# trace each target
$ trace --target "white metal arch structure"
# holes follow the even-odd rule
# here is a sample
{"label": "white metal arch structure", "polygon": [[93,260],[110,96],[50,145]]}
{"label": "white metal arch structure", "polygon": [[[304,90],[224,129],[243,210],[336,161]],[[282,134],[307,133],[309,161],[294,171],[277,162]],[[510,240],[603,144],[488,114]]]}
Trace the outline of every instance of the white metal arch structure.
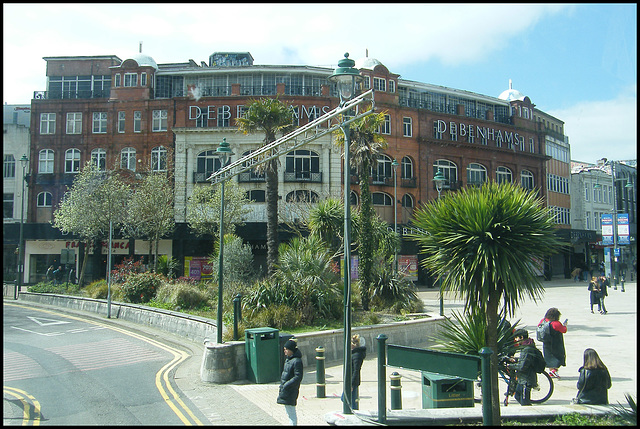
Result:
{"label": "white metal arch structure", "polygon": [[[329,112],[269,144],[258,149],[215,172],[208,179],[213,184],[219,183],[263,163],[287,153],[338,129],[360,118],[372,114],[375,108],[374,90],[372,89]],[[323,123],[331,120],[341,114],[347,112],[356,107],[355,115],[342,122],[326,128],[318,127]],[[362,113],[358,112],[358,107],[365,102],[371,102],[370,108]]]}

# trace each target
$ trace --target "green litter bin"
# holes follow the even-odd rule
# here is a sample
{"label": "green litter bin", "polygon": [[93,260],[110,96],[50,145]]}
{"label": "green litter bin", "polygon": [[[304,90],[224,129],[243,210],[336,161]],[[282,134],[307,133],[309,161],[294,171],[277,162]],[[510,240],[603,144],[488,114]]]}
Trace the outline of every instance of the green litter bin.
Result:
{"label": "green litter bin", "polygon": [[279,330],[273,328],[265,327],[245,330],[245,349],[247,365],[247,380],[260,384],[272,382],[280,380],[279,361],[279,354],[282,353],[279,344]]}
{"label": "green litter bin", "polygon": [[473,381],[422,371],[422,409],[439,408],[447,408],[474,407],[473,385]]}

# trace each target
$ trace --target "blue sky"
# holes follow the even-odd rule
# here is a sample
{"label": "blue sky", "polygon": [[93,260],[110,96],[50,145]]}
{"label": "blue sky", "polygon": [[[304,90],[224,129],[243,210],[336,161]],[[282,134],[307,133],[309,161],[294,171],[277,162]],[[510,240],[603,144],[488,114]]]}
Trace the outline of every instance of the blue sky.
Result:
{"label": "blue sky", "polygon": [[208,60],[210,54],[217,51],[250,51],[257,64],[304,64],[334,67],[346,51],[355,59],[364,57],[366,51],[402,78],[460,89],[497,97],[513,80],[513,87],[529,97],[538,108],[564,121],[574,160],[593,162],[602,157],[619,160],[637,159],[637,4],[381,4],[222,4],[4,4],[3,8],[3,102],[11,104],[29,104],[33,91],[45,90],[45,56],[116,55],[123,59],[138,52],[139,41],[143,41],[143,51],[160,63]]}

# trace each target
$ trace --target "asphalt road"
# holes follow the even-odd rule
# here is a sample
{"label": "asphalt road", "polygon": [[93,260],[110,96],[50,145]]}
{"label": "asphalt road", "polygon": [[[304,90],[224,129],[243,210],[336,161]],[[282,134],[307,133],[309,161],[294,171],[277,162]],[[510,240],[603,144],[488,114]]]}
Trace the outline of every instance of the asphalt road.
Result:
{"label": "asphalt road", "polygon": [[3,425],[173,425],[200,424],[207,419],[174,385],[173,374],[175,370],[189,355],[180,349],[132,332],[87,318],[5,302],[3,308]]}

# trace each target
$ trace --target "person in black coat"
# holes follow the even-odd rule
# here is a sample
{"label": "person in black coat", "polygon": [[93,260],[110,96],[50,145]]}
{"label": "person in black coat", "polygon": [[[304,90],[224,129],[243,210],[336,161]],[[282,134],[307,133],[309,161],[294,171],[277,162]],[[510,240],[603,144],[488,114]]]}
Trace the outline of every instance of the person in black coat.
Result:
{"label": "person in black coat", "polygon": [[297,426],[297,419],[296,408],[300,385],[303,377],[303,364],[301,359],[302,355],[294,339],[290,339],[284,345],[284,352],[286,359],[281,376],[281,383],[279,387],[279,392],[276,403],[285,405],[285,409],[287,413],[291,425]]}
{"label": "person in black coat", "polygon": [[361,338],[359,334],[354,334],[351,339],[352,359],[352,373],[351,386],[352,390],[351,401],[351,406],[352,410],[359,410],[359,386],[361,382],[361,370],[363,362],[366,357],[366,347],[364,338]]}
{"label": "person in black coat", "polygon": [[597,304],[598,308],[598,311],[602,313],[601,304],[601,288],[600,290],[601,284],[599,278],[594,276],[591,280],[589,284],[588,289],[590,293],[590,305],[591,313],[594,313],[593,308],[594,304]]}
{"label": "person in black coat", "polygon": [[580,404],[604,405],[608,404],[608,390],[612,385],[610,375],[607,368],[603,363],[594,349],[589,348],[584,351],[584,361],[583,365],[579,370],[579,379],[577,384],[578,392],[577,396],[572,402]]}

